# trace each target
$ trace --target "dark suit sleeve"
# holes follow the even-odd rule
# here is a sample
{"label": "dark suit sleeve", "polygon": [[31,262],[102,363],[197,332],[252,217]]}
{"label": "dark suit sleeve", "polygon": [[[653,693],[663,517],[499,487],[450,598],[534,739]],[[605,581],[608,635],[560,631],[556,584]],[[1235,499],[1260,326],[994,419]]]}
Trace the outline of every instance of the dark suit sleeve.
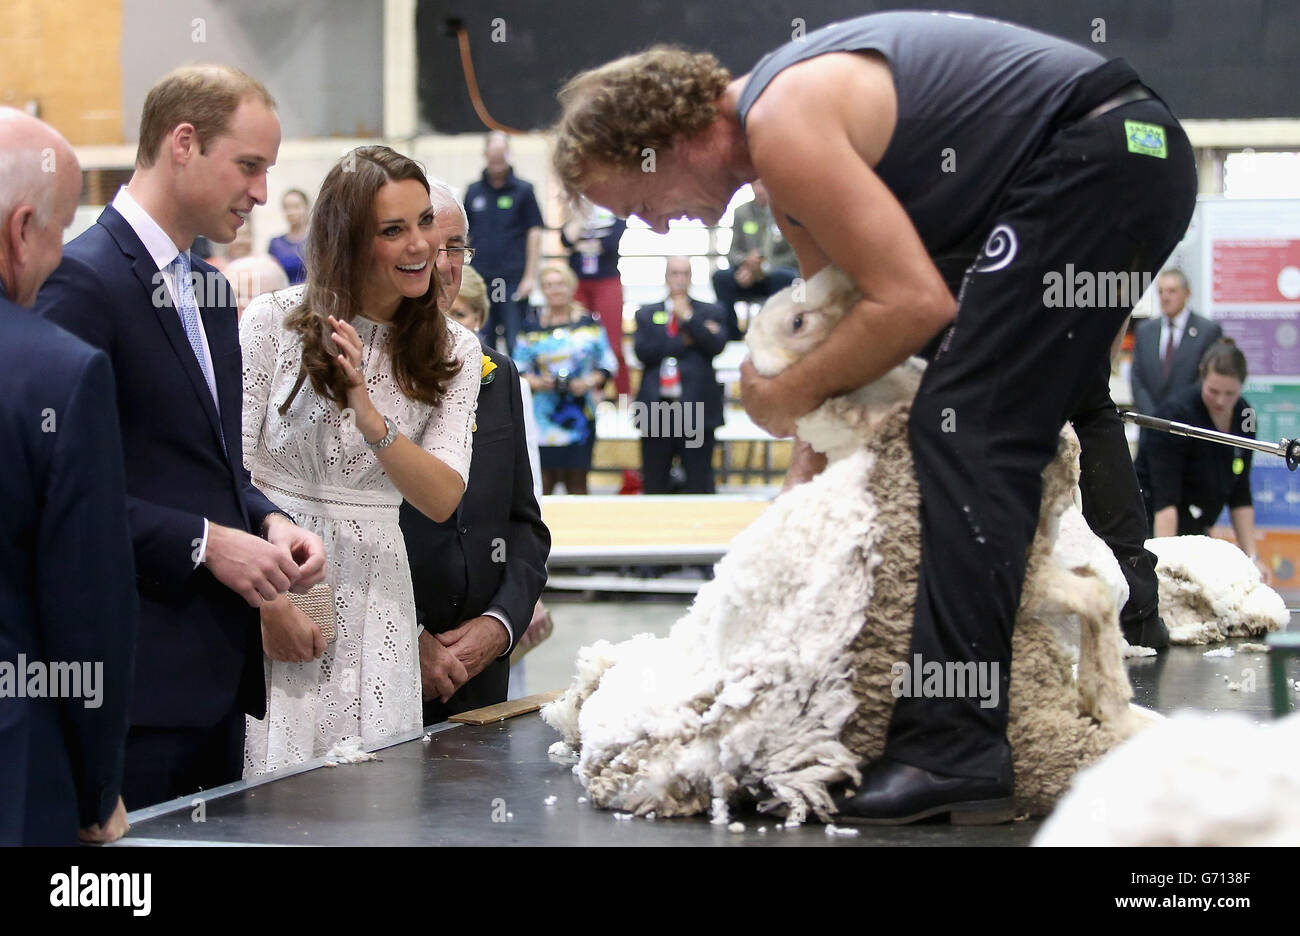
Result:
{"label": "dark suit sleeve", "polygon": [[647,368],[658,367],[665,357],[684,357],[686,347],[682,340],[682,332],[670,337],[664,327],[653,323],[652,317],[655,311],[662,311],[649,307],[641,307],[636,316],[637,326],[634,337],[634,351],[638,360]]}
{"label": "dark suit sleeve", "polygon": [[286,517],[290,522],[294,522],[292,517],[276,505],[251,482],[251,476],[247,469],[243,467],[242,458],[237,468],[240,473],[244,494],[244,499],[248,512],[253,533],[258,533],[266,517],[272,513],[278,513]]}
{"label": "dark suit sleeve", "polygon": [[[196,570],[194,555],[203,535],[204,518],[197,514],[155,504],[145,499],[127,494],[126,501],[137,575],[152,587],[173,590],[183,589]],[[40,314],[108,354],[110,361],[122,368],[126,350],[116,348],[111,315],[104,313],[105,296],[112,294],[97,272],[86,263],[66,257],[38,293],[36,309]]]}
{"label": "dark suit sleeve", "polygon": [[[1144,352],[1145,324],[1138,329],[1135,344],[1130,376],[1135,409],[1141,414],[1155,416],[1154,390],[1148,385],[1149,376],[1145,373],[1143,360]],[[1156,338],[1158,343],[1158,331]]]}
{"label": "dark suit sleeve", "polygon": [[519,375],[512,362],[508,373],[501,375],[510,381],[511,407],[514,429],[514,464],[509,530],[506,552],[506,566],[501,583],[489,606],[502,610],[510,622],[513,638],[507,654],[523,634],[531,619],[534,605],[541,594],[547,578],[546,565],[551,539],[548,529],[542,520],[534,491],[524,426],[522,396],[519,386]]}
{"label": "dark suit sleeve", "polygon": [[[690,322],[686,323],[685,330],[691,336],[694,346],[711,359],[722,351],[727,341],[727,330],[725,313],[719,305],[700,303],[694,303],[695,311]],[[706,322],[712,322],[717,326],[716,330],[708,328]]]}
{"label": "dark suit sleeve", "polygon": [[[1206,331],[1207,338],[1204,348],[1206,351],[1217,342],[1224,337],[1222,326],[1218,322],[1211,320],[1207,320]],[[1197,363],[1199,368],[1199,360]]]}
{"label": "dark suit sleeve", "polygon": [[115,807],[120,791],[138,612],[131,548],[124,499],[124,470],[112,371],[106,355],[96,352],[76,380],[64,412],[57,413],[57,436],[46,488],[38,538],[36,590],[44,658],[52,662],[91,662],[94,683],[82,683],[83,698],[62,700],[60,707],[77,790],[81,827],[106,822]]}

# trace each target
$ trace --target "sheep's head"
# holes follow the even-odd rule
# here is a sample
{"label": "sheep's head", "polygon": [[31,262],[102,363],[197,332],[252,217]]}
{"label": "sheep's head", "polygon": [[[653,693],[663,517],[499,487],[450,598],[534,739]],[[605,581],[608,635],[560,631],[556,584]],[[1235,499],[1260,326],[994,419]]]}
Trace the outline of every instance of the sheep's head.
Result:
{"label": "sheep's head", "polygon": [[770,377],[780,372],[822,343],[860,295],[857,285],[835,266],[827,266],[805,282],[800,280],[770,297],[749,327],[746,342],[754,366],[760,375]]}

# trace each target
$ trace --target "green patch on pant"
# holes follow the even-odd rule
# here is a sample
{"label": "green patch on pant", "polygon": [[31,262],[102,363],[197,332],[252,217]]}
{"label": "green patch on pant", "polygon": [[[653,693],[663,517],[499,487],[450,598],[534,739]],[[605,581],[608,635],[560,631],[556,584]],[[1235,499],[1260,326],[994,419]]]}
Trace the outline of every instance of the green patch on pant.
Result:
{"label": "green patch on pant", "polygon": [[1167,157],[1166,132],[1165,127],[1130,120],[1126,120],[1124,124],[1128,151],[1139,154],[1163,159]]}

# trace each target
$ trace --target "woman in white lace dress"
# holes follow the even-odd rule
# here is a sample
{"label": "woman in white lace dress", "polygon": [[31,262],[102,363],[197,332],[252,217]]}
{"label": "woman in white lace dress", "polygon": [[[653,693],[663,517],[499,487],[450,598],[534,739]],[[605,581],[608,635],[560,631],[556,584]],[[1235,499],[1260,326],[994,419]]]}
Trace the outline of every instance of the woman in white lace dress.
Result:
{"label": "woman in white lace dress", "polygon": [[318,627],[283,598],[263,607],[262,623],[268,685],[268,717],[248,722],[244,775],[248,776],[320,756],[340,740],[357,735],[368,745],[420,727],[422,699],[411,576],[397,514],[402,498],[439,522],[452,515],[464,491],[471,454],[471,433],[480,377],[478,340],[471,332],[439,313],[432,252],[435,224],[427,180],[417,164],[384,146],[357,148],[332,169],[322,185],[307,243],[307,284],[257,298],[240,319],[244,388],[243,437],[245,461],[255,485],[324,542],[337,617],[335,640],[327,646]]}

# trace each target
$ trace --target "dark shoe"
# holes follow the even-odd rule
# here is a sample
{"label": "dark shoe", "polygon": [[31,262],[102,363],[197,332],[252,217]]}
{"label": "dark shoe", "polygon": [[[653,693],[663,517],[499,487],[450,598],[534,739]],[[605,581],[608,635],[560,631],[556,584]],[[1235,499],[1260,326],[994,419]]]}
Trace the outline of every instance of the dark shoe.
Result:
{"label": "dark shoe", "polygon": [[1157,615],[1147,617],[1140,622],[1125,623],[1122,627],[1124,637],[1131,646],[1138,646],[1149,647],[1158,651],[1166,649],[1169,645],[1169,635],[1168,630],[1162,619]]}
{"label": "dark shoe", "polygon": [[835,799],[835,823],[874,825],[898,825],[946,814],[952,824],[998,824],[1014,819],[1014,782],[1009,756],[998,779],[947,776],[882,757],[867,765],[855,795],[842,794]]}

